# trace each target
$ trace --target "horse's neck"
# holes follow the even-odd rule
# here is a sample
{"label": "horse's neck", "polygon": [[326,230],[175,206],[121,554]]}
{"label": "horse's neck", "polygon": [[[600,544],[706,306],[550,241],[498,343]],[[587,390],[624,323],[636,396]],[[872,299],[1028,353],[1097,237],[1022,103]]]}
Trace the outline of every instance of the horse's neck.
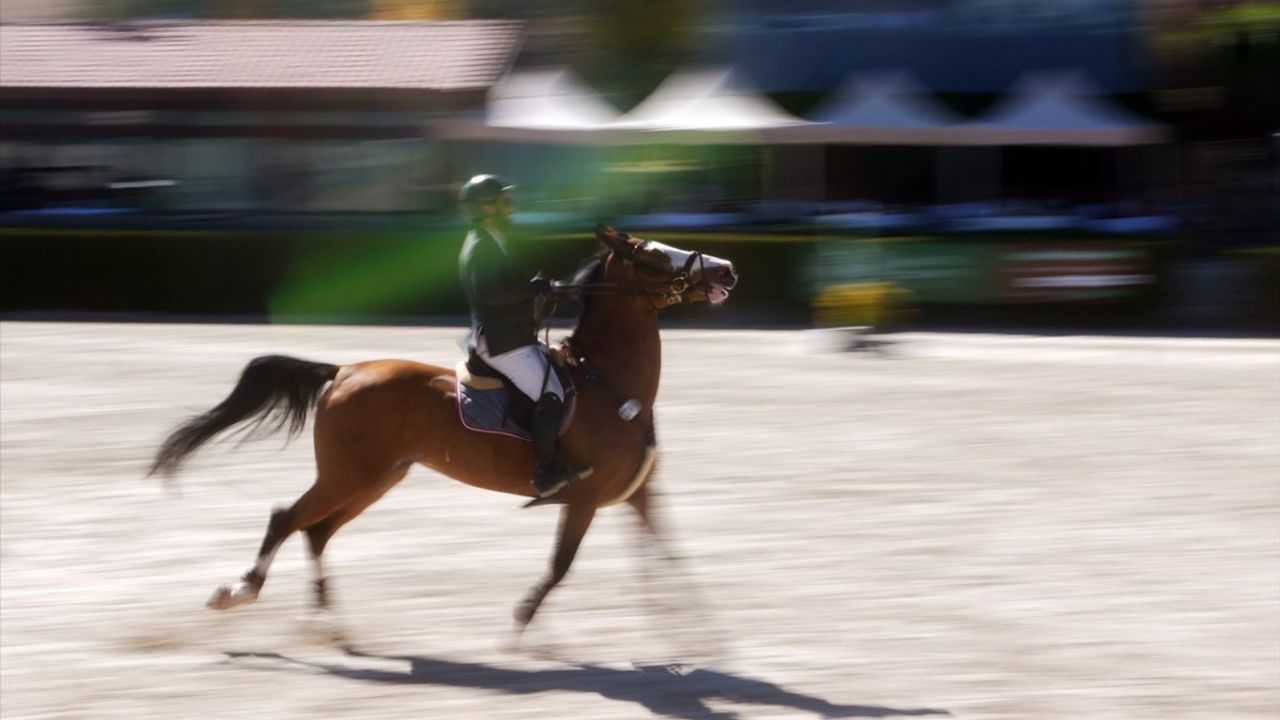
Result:
{"label": "horse's neck", "polygon": [[661,347],[656,311],[648,307],[646,301],[632,297],[596,297],[594,307],[582,317],[574,334],[575,345],[606,382],[610,390],[629,399],[638,399],[647,407],[651,407],[656,397],[660,377],[661,361]]}

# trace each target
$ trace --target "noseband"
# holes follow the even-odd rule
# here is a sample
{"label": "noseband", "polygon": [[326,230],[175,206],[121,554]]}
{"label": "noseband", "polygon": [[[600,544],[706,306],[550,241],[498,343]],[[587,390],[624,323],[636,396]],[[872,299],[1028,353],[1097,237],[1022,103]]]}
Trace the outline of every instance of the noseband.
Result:
{"label": "noseband", "polygon": [[[658,281],[642,281],[633,283],[633,287],[644,288],[637,294],[648,294],[652,300],[664,301],[666,305],[679,304],[684,302],[688,293],[695,289],[710,290],[710,283],[705,280],[705,262],[703,254],[693,250],[679,272],[668,280]],[[623,258],[624,263],[632,264],[656,272],[667,272],[664,268],[658,267],[635,256],[636,252],[645,247],[651,241],[645,240],[638,245],[634,245],[630,255]],[[701,272],[704,279],[697,283],[690,282],[690,273],[696,265]]]}
{"label": "noseband", "polygon": [[[560,286],[583,293],[596,295],[615,294],[647,296],[655,309],[684,302],[688,293],[692,290],[699,289],[709,293],[712,285],[705,278],[705,260],[702,252],[693,251],[679,272],[670,278],[662,280],[645,280],[633,278],[629,283],[602,282],[565,285]],[[636,257],[636,253],[651,241],[645,240],[637,245],[632,245],[629,253],[623,254],[615,249],[614,254],[618,255],[624,264],[636,266],[650,271],[664,274],[669,271],[642,258]],[[690,280],[690,272],[696,266],[701,272],[703,279],[695,283]]]}

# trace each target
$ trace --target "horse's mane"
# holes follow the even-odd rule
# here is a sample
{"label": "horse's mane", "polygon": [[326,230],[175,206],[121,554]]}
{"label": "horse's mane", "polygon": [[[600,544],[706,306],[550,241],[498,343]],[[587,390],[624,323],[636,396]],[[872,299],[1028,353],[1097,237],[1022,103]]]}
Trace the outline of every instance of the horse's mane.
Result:
{"label": "horse's mane", "polygon": [[[603,268],[605,259],[609,254],[608,248],[602,248],[594,255],[585,260],[574,274],[571,281],[572,285],[585,285],[599,281]],[[578,295],[576,301],[580,308],[577,314],[577,320],[579,324],[591,308],[593,292],[585,291]]]}
{"label": "horse's mane", "polygon": [[609,253],[608,249],[602,248],[583,262],[573,276],[572,283],[577,284],[596,281],[603,266],[603,262]]}

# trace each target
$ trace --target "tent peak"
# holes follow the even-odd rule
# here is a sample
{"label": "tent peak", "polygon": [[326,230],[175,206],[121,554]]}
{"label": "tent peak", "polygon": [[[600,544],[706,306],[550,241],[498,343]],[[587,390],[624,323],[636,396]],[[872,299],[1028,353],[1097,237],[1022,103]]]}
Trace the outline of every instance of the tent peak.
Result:
{"label": "tent peak", "polygon": [[758,89],[747,75],[731,66],[707,66],[674,71],[644,100],[622,119],[619,124],[631,128],[650,130],[706,129],[747,130],[802,124],[807,122],[785,111]]}

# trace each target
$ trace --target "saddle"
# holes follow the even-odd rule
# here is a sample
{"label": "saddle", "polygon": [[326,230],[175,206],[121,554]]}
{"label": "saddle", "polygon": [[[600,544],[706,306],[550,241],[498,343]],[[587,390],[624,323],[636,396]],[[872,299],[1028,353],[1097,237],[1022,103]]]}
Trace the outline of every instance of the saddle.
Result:
{"label": "saddle", "polygon": [[[456,391],[459,413],[462,424],[472,431],[504,435],[531,442],[531,418],[534,402],[518,389],[504,376],[472,351],[467,357],[456,364]],[[571,425],[575,415],[577,394],[572,368],[565,359],[572,355],[559,348],[551,348],[552,370],[556,373],[566,394],[565,409],[558,435],[563,435]]]}

